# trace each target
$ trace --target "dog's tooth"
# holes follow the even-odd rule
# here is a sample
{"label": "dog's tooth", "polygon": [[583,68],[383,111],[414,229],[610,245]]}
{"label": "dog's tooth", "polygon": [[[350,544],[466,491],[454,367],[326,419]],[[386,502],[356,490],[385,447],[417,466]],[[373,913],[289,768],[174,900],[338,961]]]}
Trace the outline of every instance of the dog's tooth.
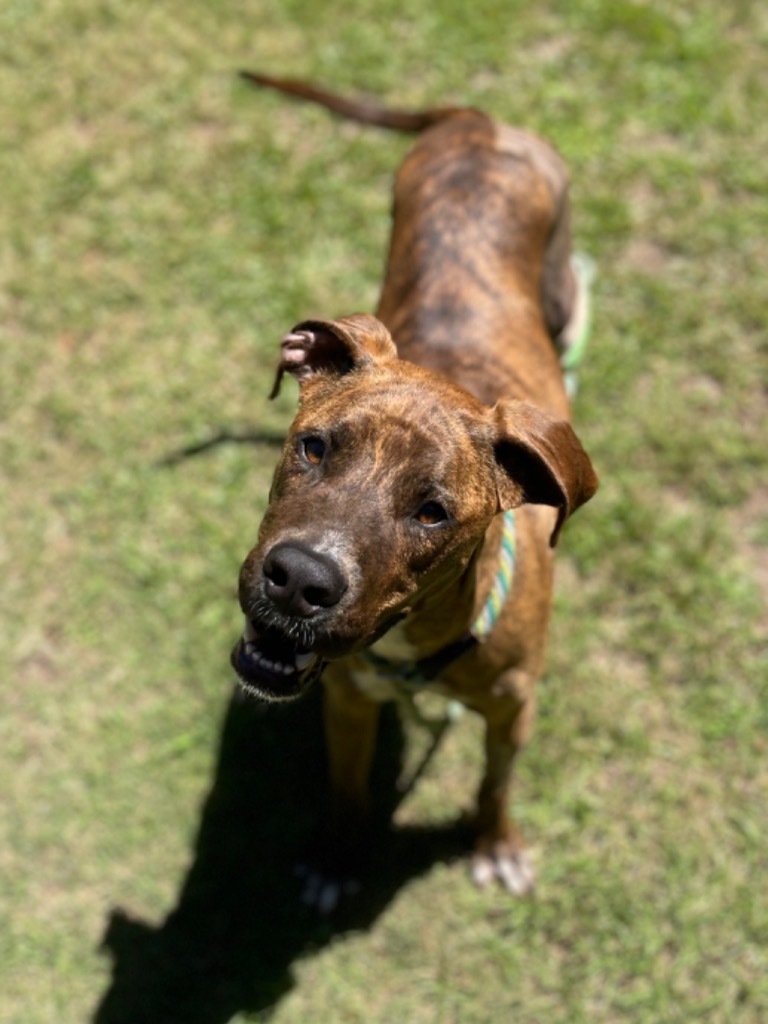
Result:
{"label": "dog's tooth", "polygon": [[256,640],[257,634],[252,624],[249,619],[246,619],[244,629],[244,638],[246,642],[250,642]]}
{"label": "dog's tooth", "polygon": [[309,666],[315,656],[309,652],[305,654],[296,654],[296,667],[300,670],[302,670]]}
{"label": "dog's tooth", "polygon": [[288,665],[283,665],[282,670],[283,674],[287,676],[293,674],[294,670],[292,666]]}
{"label": "dog's tooth", "polygon": [[260,664],[263,668],[272,671],[274,668],[273,662],[268,659],[262,657],[258,659]]}
{"label": "dog's tooth", "polygon": [[252,642],[246,641],[245,646],[245,652],[249,657],[253,657],[255,653],[256,649],[256,645]]}

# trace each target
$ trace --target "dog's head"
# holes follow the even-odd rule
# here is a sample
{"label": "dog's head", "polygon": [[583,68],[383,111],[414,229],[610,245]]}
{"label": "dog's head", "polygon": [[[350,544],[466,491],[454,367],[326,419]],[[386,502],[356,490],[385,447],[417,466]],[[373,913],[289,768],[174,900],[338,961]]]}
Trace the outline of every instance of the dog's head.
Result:
{"label": "dog's head", "polygon": [[286,372],[300,383],[300,405],[276,470],[257,545],[246,558],[240,573],[240,602],[247,621],[243,636],[233,652],[232,661],[244,688],[267,700],[296,698],[321,673],[323,662],[368,647],[416,604],[463,575],[496,513],[529,502],[554,506],[559,511],[550,543],[554,544],[564,519],[595,492],[597,481],[588,459],[568,423],[553,420],[524,402],[501,402],[492,410],[446,379],[400,359],[385,327],[372,316],[358,315],[334,321],[308,321],[298,325],[284,340],[273,396]]}

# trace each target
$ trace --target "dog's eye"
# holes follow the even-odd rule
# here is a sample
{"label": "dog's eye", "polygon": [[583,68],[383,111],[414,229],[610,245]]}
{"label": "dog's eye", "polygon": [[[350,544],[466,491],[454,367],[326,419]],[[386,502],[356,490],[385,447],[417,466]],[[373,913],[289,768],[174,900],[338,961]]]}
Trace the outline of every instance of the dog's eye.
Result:
{"label": "dog's eye", "polygon": [[448,513],[442,505],[435,501],[428,501],[418,511],[415,518],[423,525],[428,526],[435,526],[448,519]]}
{"label": "dog's eye", "polygon": [[301,453],[306,461],[314,465],[318,465],[322,462],[326,449],[325,443],[320,437],[314,436],[309,436],[302,439],[300,445]]}

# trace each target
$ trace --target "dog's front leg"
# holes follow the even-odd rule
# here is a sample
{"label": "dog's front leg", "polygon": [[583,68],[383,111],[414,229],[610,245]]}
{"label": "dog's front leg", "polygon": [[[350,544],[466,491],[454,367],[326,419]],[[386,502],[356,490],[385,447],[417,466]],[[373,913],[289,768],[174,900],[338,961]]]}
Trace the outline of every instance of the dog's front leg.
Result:
{"label": "dog's front leg", "polygon": [[499,698],[481,712],[485,719],[485,771],[478,794],[476,815],[474,820],[477,836],[472,862],[472,876],[477,885],[484,886],[496,878],[514,895],[523,895],[533,890],[534,880],[533,866],[518,830],[510,816],[508,804],[514,765],[517,755],[529,738],[535,717],[535,698],[533,692],[523,703],[511,696]]}
{"label": "dog's front leg", "polygon": [[364,695],[344,673],[343,667],[335,665],[329,668],[324,690],[324,720],[328,757],[331,793],[329,812],[322,822],[311,866],[305,873],[304,900],[325,913],[332,911],[342,895],[358,888],[358,876],[365,859],[366,843],[370,833],[369,813],[370,809],[369,777],[376,744],[379,713],[379,705]]}
{"label": "dog's front leg", "polygon": [[376,743],[380,705],[362,693],[354,683],[343,675],[343,670],[337,668],[335,672],[330,672],[325,689],[324,718],[332,796],[332,824],[346,851],[350,850],[360,831],[365,828],[369,812],[369,776]]}

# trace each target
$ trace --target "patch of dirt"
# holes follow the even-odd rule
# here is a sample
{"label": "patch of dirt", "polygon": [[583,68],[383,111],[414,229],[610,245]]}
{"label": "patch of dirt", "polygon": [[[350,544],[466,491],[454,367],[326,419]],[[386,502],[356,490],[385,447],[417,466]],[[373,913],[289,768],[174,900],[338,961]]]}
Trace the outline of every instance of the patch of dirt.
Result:
{"label": "patch of dirt", "polygon": [[681,382],[680,391],[684,395],[703,400],[714,405],[722,400],[725,393],[725,388],[722,382],[709,375],[703,374],[692,374]]}
{"label": "patch of dirt", "polygon": [[561,33],[543,39],[532,46],[529,52],[531,58],[537,65],[560,63],[577,48],[577,41],[575,36],[569,33]]}
{"label": "patch of dirt", "polygon": [[636,238],[629,242],[622,254],[622,261],[631,269],[650,275],[660,274],[667,266],[670,260],[670,256],[665,247],[648,239]]}

